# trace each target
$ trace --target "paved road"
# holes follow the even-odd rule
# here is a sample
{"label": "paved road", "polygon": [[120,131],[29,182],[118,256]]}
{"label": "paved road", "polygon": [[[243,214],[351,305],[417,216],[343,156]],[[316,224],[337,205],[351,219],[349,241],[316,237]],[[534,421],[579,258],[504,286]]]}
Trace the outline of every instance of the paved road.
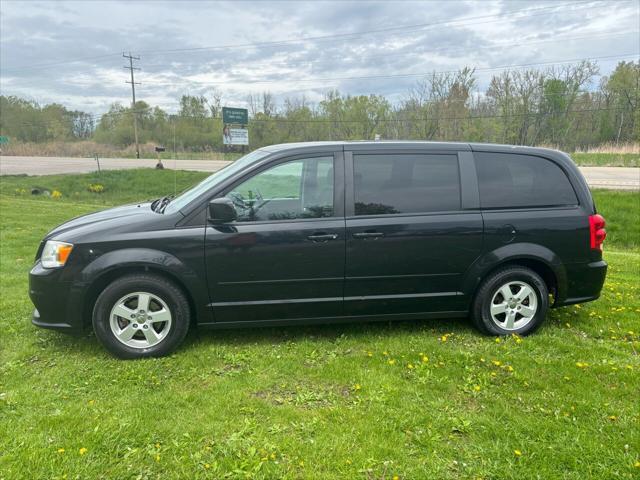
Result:
{"label": "paved road", "polygon": [[[20,174],[35,175],[69,173],[83,173],[97,170],[96,160],[90,159],[63,157],[35,157],[1,156],[0,161],[0,175],[13,175]],[[640,190],[640,168],[612,167],[580,167],[590,187],[614,189]],[[186,170],[214,172],[227,165],[228,161],[216,160],[165,160],[164,164],[166,168],[176,168]],[[139,168],[144,167],[153,168],[156,162],[152,159],[128,159],[106,158],[100,160],[100,167],[105,170]]]}

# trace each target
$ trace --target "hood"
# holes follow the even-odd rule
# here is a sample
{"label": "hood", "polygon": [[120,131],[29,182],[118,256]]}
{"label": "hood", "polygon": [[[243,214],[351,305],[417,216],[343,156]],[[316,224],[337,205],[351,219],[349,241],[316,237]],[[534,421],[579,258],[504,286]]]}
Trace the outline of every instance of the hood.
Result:
{"label": "hood", "polygon": [[47,240],[81,227],[86,227],[98,223],[107,223],[107,221],[120,219],[128,223],[132,222],[132,217],[141,216],[158,215],[151,210],[151,202],[146,203],[127,205],[116,207],[101,211],[80,216],[66,222],[58,226],[52,230],[45,236],[45,240]]}

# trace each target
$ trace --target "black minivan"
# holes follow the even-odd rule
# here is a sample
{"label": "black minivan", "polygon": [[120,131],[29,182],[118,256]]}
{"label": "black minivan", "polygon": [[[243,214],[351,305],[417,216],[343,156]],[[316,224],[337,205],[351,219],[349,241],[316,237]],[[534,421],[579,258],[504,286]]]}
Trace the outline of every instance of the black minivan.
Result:
{"label": "black minivan", "polygon": [[481,144],[416,142],[317,142],[269,146],[253,151],[176,197],[114,208],[74,219],[49,232],[40,244],[30,276],[30,296],[36,307],[32,321],[36,326],[76,332],[91,326],[107,350],[122,358],[166,355],[178,346],[191,326],[221,328],[351,321],[470,317],[481,332],[493,335],[529,334],[541,325],[548,309],[597,299],[603,286],[607,267],[601,256],[606,233],[585,180],[571,159],[564,153],[548,149]]}

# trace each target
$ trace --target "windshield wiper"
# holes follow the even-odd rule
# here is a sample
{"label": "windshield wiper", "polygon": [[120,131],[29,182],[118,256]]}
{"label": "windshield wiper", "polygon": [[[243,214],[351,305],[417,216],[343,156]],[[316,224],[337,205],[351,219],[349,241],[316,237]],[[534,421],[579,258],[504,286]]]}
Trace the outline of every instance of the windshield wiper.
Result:
{"label": "windshield wiper", "polygon": [[166,207],[171,201],[174,197],[176,195],[171,195],[163,197],[157,201],[159,202],[157,205],[154,211],[155,211],[159,213],[164,213],[164,211]]}

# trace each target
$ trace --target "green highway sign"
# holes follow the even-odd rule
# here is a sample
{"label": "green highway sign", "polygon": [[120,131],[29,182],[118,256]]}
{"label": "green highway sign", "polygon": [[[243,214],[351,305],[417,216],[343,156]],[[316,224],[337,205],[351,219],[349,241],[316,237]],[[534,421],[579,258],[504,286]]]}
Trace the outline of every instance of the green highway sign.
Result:
{"label": "green highway sign", "polygon": [[0,144],[5,144],[9,142],[9,138],[6,136],[0,136]]}
{"label": "green highway sign", "polygon": [[246,109],[240,108],[222,107],[223,124],[229,124],[248,125],[248,110]]}

